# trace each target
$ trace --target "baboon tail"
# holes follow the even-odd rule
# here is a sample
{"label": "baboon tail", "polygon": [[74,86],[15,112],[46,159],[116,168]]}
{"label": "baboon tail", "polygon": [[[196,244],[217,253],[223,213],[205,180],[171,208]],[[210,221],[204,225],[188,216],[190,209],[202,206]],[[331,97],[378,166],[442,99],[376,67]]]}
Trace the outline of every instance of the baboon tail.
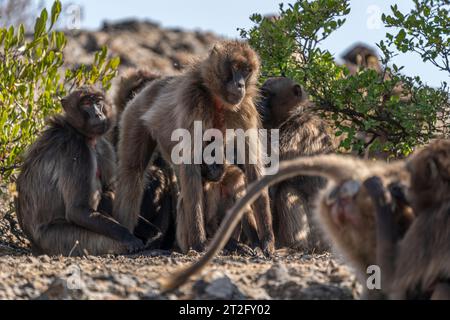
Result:
{"label": "baboon tail", "polygon": [[355,177],[359,170],[360,162],[349,157],[336,155],[319,155],[312,157],[304,157],[280,163],[280,167],[277,174],[269,176],[265,176],[261,179],[251,184],[246,193],[228,212],[219,229],[212,240],[205,255],[198,261],[186,268],[177,272],[172,276],[161,281],[161,292],[165,293],[173,291],[188,281],[190,277],[201,271],[213,258],[225,246],[243,215],[247,206],[252,204],[259,196],[264,189],[280,182],[300,175],[321,176],[340,182]]}

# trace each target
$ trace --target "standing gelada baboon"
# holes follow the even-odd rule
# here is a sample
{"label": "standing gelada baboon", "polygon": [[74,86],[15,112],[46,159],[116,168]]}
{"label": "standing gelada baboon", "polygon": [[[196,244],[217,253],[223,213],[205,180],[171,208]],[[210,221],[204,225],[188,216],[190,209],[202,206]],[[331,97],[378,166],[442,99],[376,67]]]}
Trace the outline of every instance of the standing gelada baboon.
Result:
{"label": "standing gelada baboon", "polygon": [[406,167],[411,176],[411,184],[407,191],[407,197],[415,214],[415,218],[403,237],[398,229],[392,211],[394,207],[390,195],[379,176],[365,182],[376,205],[377,211],[377,262],[381,269],[382,289],[390,299],[441,299],[450,300],[450,169],[450,140],[437,140],[415,153],[407,162]]}
{"label": "standing gelada baboon", "polygon": [[112,147],[103,136],[111,126],[111,107],[105,102],[103,93],[92,87],[82,87],[61,100],[65,114],[55,116],[49,121],[49,126],[32,146],[28,149],[17,183],[18,196],[16,200],[17,214],[20,225],[31,242],[34,253],[55,255],[110,254],[119,254],[133,252],[143,247],[143,243],[129,232],[130,231],[111,217],[111,201],[114,197],[113,189],[115,166],[115,157]]}
{"label": "standing gelada baboon", "polygon": [[[256,84],[259,71],[259,60],[255,52],[245,43],[237,41],[225,41],[214,46],[208,57],[202,61],[194,65],[182,75],[154,81],[133,99],[122,116],[119,149],[118,197],[116,203],[114,216],[131,230],[137,223],[145,171],[154,148],[158,145],[165,159],[171,161],[171,152],[179,142],[170,140],[175,129],[185,129],[194,137],[194,121],[201,121],[204,130],[215,128],[223,132],[227,129],[255,129],[260,127],[259,116],[254,103],[257,92]],[[179,179],[180,191],[184,209],[177,216],[177,242],[184,253],[190,249],[204,250],[207,239],[205,229],[204,195],[202,191],[202,180],[200,164],[175,164]],[[260,245],[265,253],[270,254],[274,249],[274,240],[268,194],[266,189],[254,206],[255,215],[258,229]],[[260,178],[263,172],[262,156],[258,154],[256,164],[247,161],[244,167],[247,180],[250,183]],[[247,139],[247,149],[261,151],[257,146],[250,146],[248,142],[255,143],[252,139]],[[194,149],[191,159],[197,156]]]}
{"label": "standing gelada baboon", "polygon": [[[167,249],[171,249],[175,242],[175,221],[177,192],[176,177],[171,167],[162,157],[157,150],[153,156],[151,165],[146,170],[143,196],[141,202],[140,216],[137,224],[134,230],[134,234],[139,238],[145,241],[156,237],[159,233],[160,237],[152,242],[151,248]],[[119,120],[128,103],[147,85],[151,82],[161,77],[146,70],[139,69],[137,70],[130,70],[122,77],[117,89],[114,100],[116,109],[116,115]],[[117,123],[112,131],[111,140],[115,148],[117,147],[120,129]]]}
{"label": "standing gelada baboon", "polygon": [[[268,129],[279,129],[279,152],[280,160],[290,160],[302,156],[309,156],[332,153],[335,149],[332,136],[326,122],[312,112],[308,102],[306,93],[301,86],[291,79],[283,77],[274,77],[267,80],[261,88],[262,98],[258,106],[263,118],[264,127]],[[270,188],[270,195],[272,206],[272,213],[274,221],[274,230],[277,246],[309,250],[321,251],[327,248],[312,220],[312,212],[313,202],[317,194],[326,184],[326,179],[322,177],[304,176],[299,176],[282,182]]]}
{"label": "standing gelada baboon", "polygon": [[[344,255],[345,259],[356,268],[358,279],[365,284],[367,277],[366,271],[368,266],[375,265],[377,261],[375,250],[377,242],[375,232],[375,208],[371,198],[363,186],[365,180],[375,175],[381,177],[384,185],[392,190],[392,194],[399,195],[400,200],[394,211],[394,218],[402,234],[407,230],[413,220],[413,214],[408,204],[404,203],[401,190],[409,184],[409,175],[401,161],[388,164],[380,161],[367,161],[348,156],[330,154],[305,157],[281,162],[278,173],[274,175],[268,175],[252,185],[226,216],[219,229],[212,240],[207,252],[200,260],[187,268],[162,281],[162,291],[171,291],[185,283],[191,276],[200,272],[225,245],[249,205],[258,197],[260,192],[266,188],[299,175],[322,176],[328,179],[327,186],[317,194],[314,217],[317,221],[317,225],[324,229],[324,235],[337,250]],[[371,292],[366,290],[365,296],[369,298],[378,296],[380,292]]]}

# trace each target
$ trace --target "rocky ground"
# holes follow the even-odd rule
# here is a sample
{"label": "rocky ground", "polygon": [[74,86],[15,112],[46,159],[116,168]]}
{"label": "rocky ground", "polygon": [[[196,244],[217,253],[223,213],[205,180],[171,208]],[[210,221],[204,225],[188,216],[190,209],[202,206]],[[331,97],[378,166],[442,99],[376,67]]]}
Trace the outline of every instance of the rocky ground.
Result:
{"label": "rocky ground", "polygon": [[175,252],[151,251],[132,256],[114,256],[75,258],[51,257],[46,256],[34,257],[29,252],[27,242],[18,228],[14,214],[7,213],[4,201],[0,206],[3,216],[0,216],[0,299],[239,299],[354,299],[359,297],[361,290],[350,270],[341,264],[330,254],[313,255],[296,252],[280,251],[271,260],[262,257],[218,256],[202,275],[171,295],[159,295],[159,280],[170,272],[197,260],[200,256],[196,253],[184,255]]}
{"label": "rocky ground", "polygon": [[[35,257],[30,255],[27,241],[20,231],[9,199],[0,200],[0,299],[219,299],[354,299],[359,297],[361,289],[351,272],[330,254],[311,255],[294,252],[278,252],[276,257],[270,260],[259,257],[219,256],[201,277],[169,296],[161,296],[158,291],[158,280],[175,270],[197,259],[197,254],[188,255],[166,252],[145,252],[141,256],[125,257],[89,257],[85,258]],[[214,34],[164,29],[150,22],[127,21],[114,24],[105,24],[101,30],[94,32],[79,31],[68,35],[69,40],[66,52],[66,63],[68,68],[81,63],[91,64],[94,52],[105,44],[111,54],[120,56],[122,61],[121,71],[131,67],[144,67],[162,74],[175,74],[194,59],[207,53],[209,49],[219,38]],[[12,195],[0,182],[1,193]]]}

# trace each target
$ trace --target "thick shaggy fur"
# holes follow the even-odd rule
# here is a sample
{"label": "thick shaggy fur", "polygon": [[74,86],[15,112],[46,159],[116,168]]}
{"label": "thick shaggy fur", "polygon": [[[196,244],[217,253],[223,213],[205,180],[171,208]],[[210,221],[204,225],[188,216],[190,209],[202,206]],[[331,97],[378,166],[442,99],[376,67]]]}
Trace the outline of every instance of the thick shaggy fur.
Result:
{"label": "thick shaggy fur", "polygon": [[[120,225],[110,217],[115,168],[115,156],[112,148],[105,138],[94,134],[85,117],[81,114],[79,103],[86,96],[103,99],[103,94],[92,88],[83,88],[76,91],[63,100],[65,114],[56,116],[49,121],[48,127],[27,152],[17,183],[18,196],[16,200],[17,214],[20,225],[32,243],[34,253],[51,255],[116,254],[130,252],[132,242],[136,249],[140,242],[124,227]],[[106,104],[103,109],[109,122],[111,110]]]}
{"label": "thick shaggy fur", "polygon": [[[257,93],[256,82],[259,70],[258,57],[246,43],[234,41],[220,43],[215,46],[208,58],[196,64],[182,75],[155,81],[143,90],[132,100],[122,116],[119,149],[118,197],[114,216],[132,230],[137,222],[144,181],[144,173],[154,148],[158,145],[164,158],[171,162],[171,151],[178,143],[171,140],[172,131],[182,128],[192,133],[194,121],[202,121],[204,130],[209,128],[226,129],[247,129],[260,127],[259,117],[254,102]],[[202,192],[202,179],[200,165],[175,165],[179,179],[180,191],[184,209],[177,214],[177,241],[184,253],[191,248],[199,250],[204,249],[207,238],[205,227],[204,196]],[[267,252],[272,252],[274,248],[274,241],[268,195],[265,190],[254,206],[261,246]],[[240,102],[233,104],[227,102],[231,99],[227,90],[231,63],[238,69],[248,68],[251,72],[245,82],[245,94]],[[245,164],[245,172],[248,183],[256,180],[262,175],[263,167],[260,163],[256,165]]]}
{"label": "thick shaggy fur", "polygon": [[[175,175],[171,167],[162,157],[157,150],[153,156],[152,164],[147,168],[145,176],[145,185],[140,212],[140,218],[134,231],[135,235],[144,240],[149,240],[160,234],[159,239],[152,243],[152,248],[171,249],[175,243],[175,224],[176,206],[178,190]],[[145,70],[130,70],[122,77],[116,93],[114,101],[118,118],[120,118],[128,103],[147,85],[153,81],[160,78],[160,76]],[[120,129],[117,123],[113,130],[112,141],[115,147],[117,147]]]}

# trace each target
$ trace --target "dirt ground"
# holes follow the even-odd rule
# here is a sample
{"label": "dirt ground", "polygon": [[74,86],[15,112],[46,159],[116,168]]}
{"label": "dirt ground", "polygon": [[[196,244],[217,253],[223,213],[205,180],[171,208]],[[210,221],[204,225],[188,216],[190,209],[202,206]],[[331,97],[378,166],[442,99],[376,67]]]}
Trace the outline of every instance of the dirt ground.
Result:
{"label": "dirt ground", "polygon": [[159,294],[159,280],[173,271],[198,259],[199,255],[194,252],[185,256],[176,252],[150,251],[132,256],[116,256],[71,258],[42,256],[33,257],[28,250],[28,243],[19,229],[14,215],[4,201],[0,203],[0,299],[230,299],[359,299],[361,289],[350,269],[340,263],[330,253],[318,255],[285,251],[278,251],[274,258],[234,256],[218,256],[202,275],[172,294],[163,296]]}

